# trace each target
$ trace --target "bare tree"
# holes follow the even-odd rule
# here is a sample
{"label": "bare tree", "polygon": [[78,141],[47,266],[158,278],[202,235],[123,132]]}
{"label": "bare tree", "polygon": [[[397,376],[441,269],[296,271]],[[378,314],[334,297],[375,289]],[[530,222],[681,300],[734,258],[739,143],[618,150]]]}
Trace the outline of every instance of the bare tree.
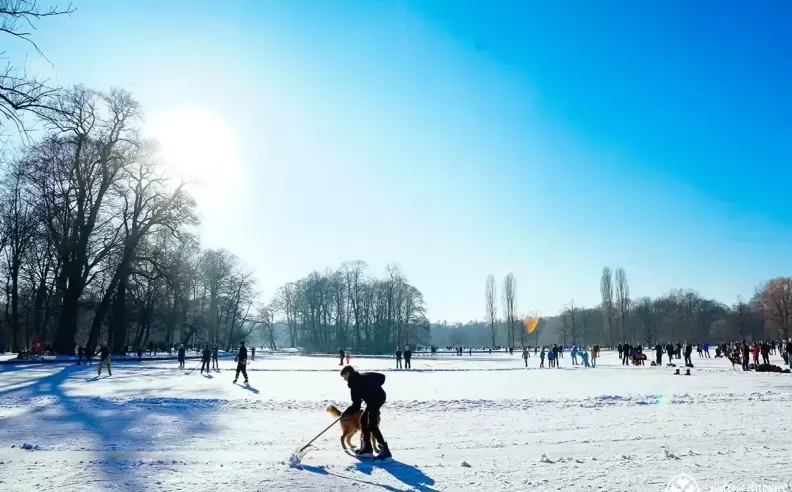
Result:
{"label": "bare tree", "polygon": [[[578,313],[579,309],[575,307],[574,300],[570,300],[570,301],[565,310],[565,315],[563,319],[566,325],[568,321],[567,328],[564,330],[568,335],[572,337],[572,343],[577,345],[577,323]],[[564,336],[564,343],[566,343],[566,336]]]}
{"label": "bare tree", "polygon": [[641,336],[647,345],[651,345],[656,340],[657,334],[658,311],[657,306],[651,298],[647,297],[643,297],[636,300],[634,308],[640,326]]}
{"label": "bare tree", "polygon": [[502,300],[504,307],[504,315],[507,333],[507,336],[509,347],[514,347],[516,338],[515,330],[517,321],[516,314],[515,295],[516,297],[516,280],[513,273],[509,273],[504,279],[504,283],[502,296]]}
{"label": "bare tree", "polygon": [[497,312],[495,279],[493,275],[488,275],[486,282],[486,288],[485,292],[487,321],[489,326],[490,339],[492,348],[496,346],[496,337],[497,333],[496,324]]}
{"label": "bare tree", "polygon": [[758,309],[765,317],[776,329],[779,337],[785,339],[790,339],[790,330],[792,326],[792,277],[777,277],[767,282],[758,288],[755,298],[755,303]]}
{"label": "bare tree", "polygon": [[[621,339],[626,340],[628,336],[626,327],[627,317],[629,313],[630,305],[630,291],[625,271],[622,267],[618,267],[615,272],[615,282],[616,302],[621,321]],[[630,333],[630,339],[631,343],[634,339],[634,333]]]}
{"label": "bare tree", "polygon": [[[0,72],[0,114],[6,120],[13,122],[19,130],[24,130],[24,123],[20,112],[29,111],[36,113],[49,109],[48,99],[57,93],[56,89],[47,86],[46,82],[38,80],[25,73],[24,69],[8,63]],[[62,8],[55,6],[44,8],[40,7],[35,0],[0,0],[0,32],[20,41],[27,43],[39,54],[44,56],[32,37],[36,21],[49,17],[71,14],[75,10],[71,4]]]}
{"label": "bare tree", "polygon": [[610,267],[604,267],[602,272],[600,288],[602,300],[601,309],[602,307],[602,315],[603,329],[609,338],[610,344],[615,346],[615,342],[613,330],[614,295],[613,288],[613,276]]}

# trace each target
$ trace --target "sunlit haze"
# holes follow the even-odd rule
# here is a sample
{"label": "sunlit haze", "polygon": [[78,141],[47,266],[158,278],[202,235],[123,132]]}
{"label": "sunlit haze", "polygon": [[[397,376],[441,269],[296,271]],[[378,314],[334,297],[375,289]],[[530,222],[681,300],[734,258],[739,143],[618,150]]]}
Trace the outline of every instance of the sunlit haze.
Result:
{"label": "sunlit haze", "polygon": [[625,267],[633,296],[658,295],[676,287],[690,287],[726,303],[753,295],[757,283],[789,272],[792,210],[787,203],[792,149],[789,88],[792,82],[788,44],[772,42],[787,28],[788,8],[778,2],[776,12],[746,15],[731,4],[672,2],[569,2],[565,9],[543,2],[389,1],[251,1],[247,2],[161,1],[118,2],[79,0],[75,15],[51,19],[37,27],[36,41],[53,66],[30,54],[27,62],[63,85],[79,83],[102,89],[123,85],[139,99],[146,114],[146,133],[161,141],[162,159],[174,176],[183,176],[198,199],[202,244],[232,250],[254,271],[266,299],[283,283],[360,258],[378,275],[396,261],[408,279],[424,293],[431,320],[465,321],[484,317],[484,282],[490,272],[500,281],[509,271],[517,278],[517,312],[557,313],[568,301],[594,306],[599,300],[599,274],[604,265]]}

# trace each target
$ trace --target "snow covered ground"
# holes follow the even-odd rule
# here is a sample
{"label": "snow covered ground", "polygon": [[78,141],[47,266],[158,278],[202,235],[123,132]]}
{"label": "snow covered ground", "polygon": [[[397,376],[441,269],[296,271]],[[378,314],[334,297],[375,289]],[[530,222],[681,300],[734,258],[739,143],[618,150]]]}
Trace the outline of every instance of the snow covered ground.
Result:
{"label": "snow covered ground", "polygon": [[359,462],[341,452],[337,427],[327,432],[297,470],[285,464],[291,453],[333,421],[325,412],[327,404],[348,405],[348,389],[339,375],[338,359],[284,355],[260,355],[249,365],[250,387],[232,385],[234,362],[221,359],[221,370],[208,376],[179,370],[176,361],[115,362],[113,376],[96,378],[96,368],[68,364],[0,365],[0,491],[70,490],[170,491],[185,490],[320,490],[324,491],[543,490],[663,491],[671,479],[683,472],[696,480],[701,491],[763,485],[765,490],[788,490],[792,472],[786,461],[792,450],[787,420],[792,398],[792,375],[733,371],[728,360],[692,358],[697,366],[690,377],[672,375],[672,368],[622,367],[613,353],[602,356],[596,369],[573,367],[567,353],[560,369],[538,369],[538,358],[531,358],[526,370],[519,354],[414,357],[412,371],[394,371],[392,359],[353,357],[352,364],[360,369],[385,372],[388,402],[384,408],[382,428],[396,461],[383,467]]}

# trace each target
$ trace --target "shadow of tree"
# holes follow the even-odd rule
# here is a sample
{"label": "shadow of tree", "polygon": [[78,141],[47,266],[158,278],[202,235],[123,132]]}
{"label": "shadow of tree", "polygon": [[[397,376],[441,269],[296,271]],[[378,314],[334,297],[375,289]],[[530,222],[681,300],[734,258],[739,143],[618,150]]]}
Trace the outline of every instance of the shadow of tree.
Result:
{"label": "shadow of tree", "polygon": [[12,443],[34,442],[45,450],[49,447],[63,448],[73,444],[73,450],[92,453],[105,481],[120,486],[125,490],[152,490],[151,481],[156,480],[145,470],[136,468],[143,452],[161,450],[164,445],[178,449],[179,436],[211,433],[213,429],[206,414],[219,404],[215,399],[201,403],[201,419],[191,418],[192,400],[153,398],[146,398],[147,391],[138,392],[134,398],[77,397],[69,395],[64,389],[65,383],[88,384],[85,380],[96,376],[96,366],[66,365],[53,372],[0,391],[0,402],[27,407],[25,412],[7,417],[0,417],[0,425],[4,430],[4,438]]}

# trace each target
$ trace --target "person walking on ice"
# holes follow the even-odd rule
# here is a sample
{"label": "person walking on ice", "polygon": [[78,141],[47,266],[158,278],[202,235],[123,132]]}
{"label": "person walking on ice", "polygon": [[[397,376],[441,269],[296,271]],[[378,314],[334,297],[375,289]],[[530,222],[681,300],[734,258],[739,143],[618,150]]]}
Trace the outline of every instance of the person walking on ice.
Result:
{"label": "person walking on ice", "polygon": [[[215,343],[211,351],[212,365],[212,369],[218,370],[219,372],[219,366],[218,353],[219,349],[217,343]],[[207,371],[208,373],[208,369],[207,367]]]}
{"label": "person walking on ice", "polygon": [[544,368],[545,357],[546,353],[544,347],[541,349],[540,358],[540,368]]}
{"label": "person walking on ice", "polygon": [[110,352],[109,348],[105,342],[100,348],[100,360],[98,366],[98,375],[101,376],[102,369],[102,365],[105,364],[107,368],[108,374],[110,376],[112,376],[111,369],[111,365]]}
{"label": "person walking on ice", "polygon": [[524,360],[525,366],[527,369],[527,362],[529,357],[529,353],[527,348],[524,347],[522,356]]}
{"label": "person walking on ice", "polygon": [[392,457],[387,443],[379,428],[380,410],[386,400],[386,394],[383,388],[385,376],[379,373],[359,373],[351,366],[345,366],[341,372],[341,376],[347,382],[353,404],[343,412],[341,418],[355,418],[361,408],[361,404],[365,401],[366,407],[360,417],[361,431],[363,438],[363,445],[356,452],[356,456],[363,457],[372,456],[374,451],[371,440],[372,434],[382,450],[373,459],[378,460],[384,460]]}
{"label": "person walking on ice", "polygon": [[590,367],[589,361],[589,357],[588,352],[584,349],[579,350],[579,353],[582,359],[583,363],[585,367]]}
{"label": "person walking on ice", "polygon": [[212,353],[212,349],[210,349],[208,344],[206,344],[202,353],[202,361],[200,373],[202,374],[206,369],[207,375],[210,371],[211,359]]}
{"label": "person walking on ice", "polygon": [[411,369],[411,361],[412,351],[411,351],[409,346],[405,346],[404,354],[404,358],[405,368],[407,369]]}
{"label": "person walking on ice", "polygon": [[396,368],[401,370],[402,366],[402,353],[401,349],[397,346],[395,353],[396,361]]}
{"label": "person walking on ice", "polygon": [[239,349],[237,354],[235,358],[235,362],[237,362],[236,375],[233,384],[237,382],[240,372],[241,372],[244,377],[244,384],[248,384],[248,376],[246,372],[247,356],[247,349],[245,346],[245,342],[241,340]]}
{"label": "person walking on ice", "polygon": [[343,349],[339,347],[339,366],[343,366],[344,361],[345,353]]}

